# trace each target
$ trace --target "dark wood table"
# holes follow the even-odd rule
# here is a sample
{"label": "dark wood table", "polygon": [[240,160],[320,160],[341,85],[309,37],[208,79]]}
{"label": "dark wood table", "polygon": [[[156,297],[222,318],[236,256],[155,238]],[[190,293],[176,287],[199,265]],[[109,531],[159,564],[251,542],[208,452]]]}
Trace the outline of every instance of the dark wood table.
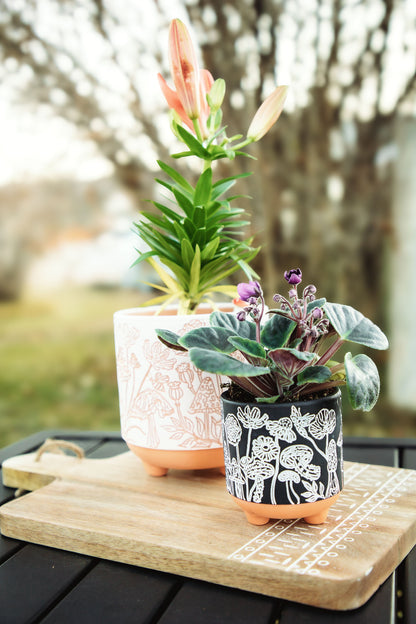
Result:
{"label": "dark wood table", "polygon": [[[18,541],[0,536],[0,624],[17,624],[41,622],[52,624],[114,623],[121,624],[304,624],[348,623],[389,624],[395,623],[416,624],[416,547],[366,604],[358,609],[346,612],[325,610],[156,571],[112,562]],[[82,446],[89,458],[105,458],[127,451],[126,445],[115,432],[80,432],[55,430],[41,432],[26,438],[0,451],[0,465],[8,457],[36,450],[48,437],[68,440]],[[346,438],[344,455],[346,460],[416,469],[416,440],[388,439]],[[0,505],[14,497],[14,491],[0,484]]]}

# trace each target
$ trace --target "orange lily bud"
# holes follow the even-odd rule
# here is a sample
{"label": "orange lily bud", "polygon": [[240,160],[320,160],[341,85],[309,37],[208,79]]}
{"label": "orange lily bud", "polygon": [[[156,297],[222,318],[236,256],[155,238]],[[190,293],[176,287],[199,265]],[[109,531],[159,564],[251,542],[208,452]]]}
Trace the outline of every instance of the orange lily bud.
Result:
{"label": "orange lily bud", "polygon": [[247,132],[247,138],[253,141],[257,141],[264,136],[279,117],[283,109],[287,93],[288,86],[279,86],[269,95],[259,108],[254,116]]}
{"label": "orange lily bud", "polygon": [[169,107],[175,111],[179,116],[182,122],[183,122],[193,131],[193,125],[191,120],[186,114],[181,102],[177,94],[174,90],[170,88],[162,76],[159,74],[157,75],[160,87],[164,95],[166,100]]}
{"label": "orange lily bud", "polygon": [[191,39],[185,25],[178,19],[174,19],[171,23],[169,34],[169,55],[172,75],[177,94],[182,105],[185,113],[191,120],[199,117],[201,105],[200,100],[200,83],[199,68],[196,55]]}

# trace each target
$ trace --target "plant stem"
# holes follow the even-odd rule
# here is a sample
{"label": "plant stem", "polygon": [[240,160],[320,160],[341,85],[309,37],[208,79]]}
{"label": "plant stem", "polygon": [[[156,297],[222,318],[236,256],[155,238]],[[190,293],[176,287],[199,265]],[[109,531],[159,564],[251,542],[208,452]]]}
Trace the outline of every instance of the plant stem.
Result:
{"label": "plant stem", "polygon": [[201,143],[202,145],[203,140],[200,129],[198,121],[198,119],[194,119],[192,120],[195,132],[198,139]]}
{"label": "plant stem", "polygon": [[328,361],[331,359],[331,358],[337,351],[342,345],[344,342],[343,338],[338,337],[320,358],[317,363],[317,365],[323,365]]}

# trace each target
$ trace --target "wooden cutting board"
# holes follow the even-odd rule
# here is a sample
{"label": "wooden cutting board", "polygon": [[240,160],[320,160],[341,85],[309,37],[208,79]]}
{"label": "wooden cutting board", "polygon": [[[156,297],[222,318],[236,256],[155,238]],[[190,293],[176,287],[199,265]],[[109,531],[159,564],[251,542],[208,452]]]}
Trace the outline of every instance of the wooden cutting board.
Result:
{"label": "wooden cutting board", "polygon": [[34,454],[8,459],[3,465],[3,482],[8,486],[37,490],[0,507],[0,529],[6,536],[98,557],[182,575],[298,602],[333,609],[352,609],[365,603],[416,543],[416,471],[347,462],[345,466],[345,487],[337,503],[331,508],[327,521],[321,525],[309,525],[300,520],[279,520],[262,527],[251,526],[226,492],[224,478],[216,471],[171,471],[163,478],[148,477],[137,457],[128,452],[110,459],[92,460],[45,453],[39,462],[34,460]]}

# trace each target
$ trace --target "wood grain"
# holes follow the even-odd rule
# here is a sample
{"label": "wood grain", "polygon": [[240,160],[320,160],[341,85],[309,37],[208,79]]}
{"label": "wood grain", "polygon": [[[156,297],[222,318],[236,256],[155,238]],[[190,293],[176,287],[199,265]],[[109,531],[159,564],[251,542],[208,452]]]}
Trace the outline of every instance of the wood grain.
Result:
{"label": "wood grain", "polygon": [[12,487],[34,484],[36,470],[39,482],[49,477],[49,484],[0,508],[0,525],[3,535],[76,552],[173,573],[331,609],[350,609],[360,606],[370,597],[412,548],[416,541],[416,471],[345,462],[345,486],[339,500],[330,510],[327,522],[318,526],[308,525],[302,521],[274,521],[263,527],[249,526],[244,516],[227,494],[223,477],[215,471],[171,472],[165,477],[157,479],[147,476],[139,460],[128,452],[117,457],[100,460],[80,460],[45,454],[34,468],[33,457],[13,458],[4,463],[4,477]]}

